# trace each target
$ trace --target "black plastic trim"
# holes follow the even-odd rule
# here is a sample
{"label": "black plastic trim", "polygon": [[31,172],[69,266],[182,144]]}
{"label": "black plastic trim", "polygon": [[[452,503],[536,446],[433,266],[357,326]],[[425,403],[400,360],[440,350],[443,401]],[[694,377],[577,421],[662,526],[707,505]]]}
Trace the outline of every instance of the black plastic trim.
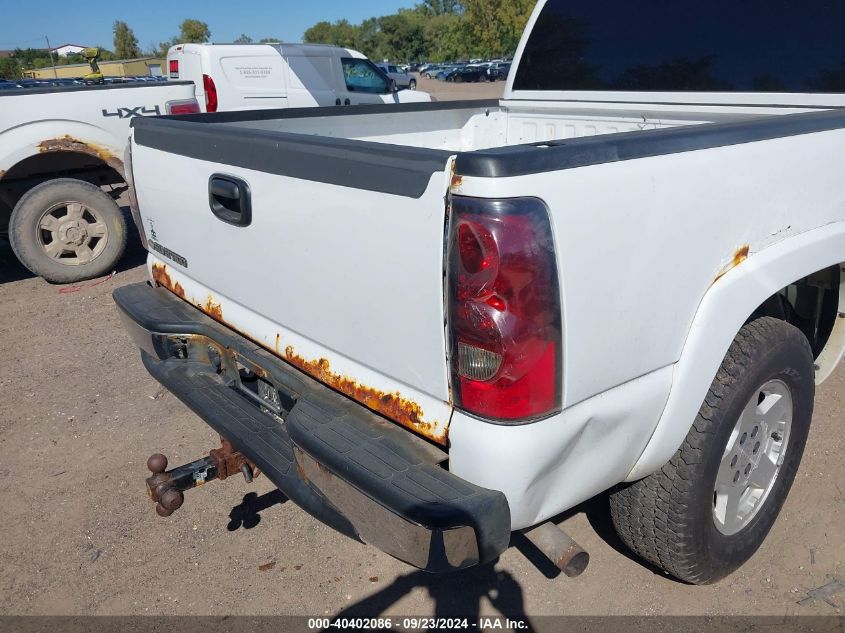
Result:
{"label": "black plastic trim", "polygon": [[[207,128],[203,123],[231,123],[264,120],[452,110],[498,107],[499,100],[343,107],[306,108],[208,114],[134,119],[135,142],[141,145],[206,161],[237,166],[264,172],[361,189],[417,198],[423,194],[433,173],[444,170],[449,151],[266,130],[253,130],[227,126]],[[518,176],[620,161],[714,148],[845,128],[845,108],[829,108],[820,111],[770,116],[748,121],[698,124],[666,129],[629,132],[457,153],[456,173],[464,176],[493,178]]]}
{"label": "black plastic trim", "polygon": [[[499,99],[486,99],[482,100],[471,100],[431,102],[378,104],[369,104],[350,106],[335,106],[284,108],[238,111],[162,116],[158,120],[175,119],[185,121],[207,123],[232,123],[284,119],[320,118],[325,117],[382,114],[390,114],[452,110],[498,108],[500,103]],[[136,120],[132,120],[133,127],[137,125]]]}
{"label": "black plastic trim", "polygon": [[122,89],[164,87],[176,85],[193,85],[192,81],[166,81],[164,82],[138,82],[103,85],[92,85],[56,86],[40,88],[19,88],[12,90],[6,90],[0,91],[0,97],[7,96],[14,96],[57,93]]}
{"label": "black plastic trim", "polygon": [[[562,99],[534,98],[515,95],[500,103],[505,107],[510,104],[545,102],[579,104],[577,103],[594,104],[653,106],[713,107],[793,109],[828,110],[839,106],[829,105],[812,105],[801,103],[789,103],[785,102],[773,103],[738,103],[728,100],[721,102],[697,101],[693,102],[640,100],[629,101],[625,100],[608,99]],[[665,94],[665,92],[636,91],[645,94]],[[791,97],[791,93],[786,95],[782,93],[759,93],[784,95],[784,98]],[[721,95],[725,93],[706,93],[704,94]],[[808,95],[812,97],[820,96],[816,93]],[[543,92],[541,91],[518,91],[522,92]],[[822,96],[842,96],[836,94]],[[734,97],[737,95],[731,94],[727,97]]]}
{"label": "black plastic trim", "polygon": [[257,130],[235,127],[207,127],[211,123],[239,123],[256,121],[425,112],[474,109],[498,108],[499,100],[470,100],[466,101],[319,107],[209,113],[132,119],[134,142],[140,145],[187,157],[279,175],[336,185],[415,198],[423,195],[433,174],[445,170],[447,159],[455,152],[266,130]]}
{"label": "black plastic trim", "polygon": [[[433,174],[445,171],[448,158],[454,153],[446,151],[263,130],[252,130],[231,126],[209,127],[200,122],[157,117],[133,120],[135,144],[204,161],[290,177],[359,189],[415,198],[423,196]],[[340,107],[347,113],[353,108]]]}
{"label": "black plastic trim", "polygon": [[463,176],[492,178],[511,177],[569,169],[599,164],[714,148],[845,128],[845,108],[835,108],[826,111],[769,116],[750,121],[698,124],[658,130],[638,131],[503,147],[480,151],[459,153],[456,160],[455,172]]}

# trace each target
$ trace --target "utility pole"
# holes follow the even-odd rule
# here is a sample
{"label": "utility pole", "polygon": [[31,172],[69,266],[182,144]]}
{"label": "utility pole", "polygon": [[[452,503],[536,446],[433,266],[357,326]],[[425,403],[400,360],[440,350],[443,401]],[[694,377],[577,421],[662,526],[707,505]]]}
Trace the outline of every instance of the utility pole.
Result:
{"label": "utility pole", "polygon": [[49,40],[48,36],[45,35],[45,38],[49,55],[50,55],[51,63],[54,73],[54,78],[58,78],[56,66],[53,57],[53,52]]}

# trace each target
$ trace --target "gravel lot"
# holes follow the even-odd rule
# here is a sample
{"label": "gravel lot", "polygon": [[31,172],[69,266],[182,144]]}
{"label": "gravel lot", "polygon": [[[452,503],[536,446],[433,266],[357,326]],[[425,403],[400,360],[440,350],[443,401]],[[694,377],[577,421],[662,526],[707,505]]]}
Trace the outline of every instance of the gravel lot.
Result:
{"label": "gravel lot", "polygon": [[[560,517],[567,529],[593,556],[589,570],[577,580],[559,576],[519,537],[496,564],[441,578],[418,572],[376,550],[341,537],[284,500],[263,477],[248,487],[240,478],[189,492],[184,507],[168,519],[158,518],[144,492],[145,460],[153,452],[164,451],[175,465],[199,457],[217,444],[217,436],[147,374],[118,320],[110,295],[117,286],[145,280],[141,248],[135,241],[115,278],[70,294],[31,275],[17,263],[5,242],[0,246],[0,505],[6,513],[0,544],[0,614],[340,614],[500,614],[508,616],[551,614],[797,614],[842,615],[845,593],[803,601],[810,590],[845,577],[845,478],[842,467],[845,444],[841,427],[845,405],[845,372],[840,369],[818,390],[813,428],[800,473],[782,514],[761,551],[742,570],[715,586],[693,587],[679,583],[629,557],[613,532],[602,496]],[[422,81],[419,86],[442,99],[499,97],[504,84],[456,85]]]}

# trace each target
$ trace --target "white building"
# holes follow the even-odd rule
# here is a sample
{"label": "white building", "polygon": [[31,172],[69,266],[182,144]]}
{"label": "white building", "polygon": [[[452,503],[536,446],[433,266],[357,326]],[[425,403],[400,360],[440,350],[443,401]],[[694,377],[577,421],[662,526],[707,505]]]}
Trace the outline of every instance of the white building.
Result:
{"label": "white building", "polygon": [[78,45],[71,44],[64,44],[54,48],[51,51],[59,56],[63,56],[65,57],[71,54],[79,53],[87,47]]}

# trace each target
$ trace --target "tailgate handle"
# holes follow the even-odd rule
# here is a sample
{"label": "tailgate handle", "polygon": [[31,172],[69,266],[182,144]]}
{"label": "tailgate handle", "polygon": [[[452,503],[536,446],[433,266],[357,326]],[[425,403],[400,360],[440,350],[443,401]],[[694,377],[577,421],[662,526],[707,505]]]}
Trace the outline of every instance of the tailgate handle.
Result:
{"label": "tailgate handle", "polygon": [[252,216],[250,188],[247,182],[237,177],[219,174],[213,174],[209,180],[209,203],[212,213],[222,221],[232,225],[245,227],[251,223]]}

